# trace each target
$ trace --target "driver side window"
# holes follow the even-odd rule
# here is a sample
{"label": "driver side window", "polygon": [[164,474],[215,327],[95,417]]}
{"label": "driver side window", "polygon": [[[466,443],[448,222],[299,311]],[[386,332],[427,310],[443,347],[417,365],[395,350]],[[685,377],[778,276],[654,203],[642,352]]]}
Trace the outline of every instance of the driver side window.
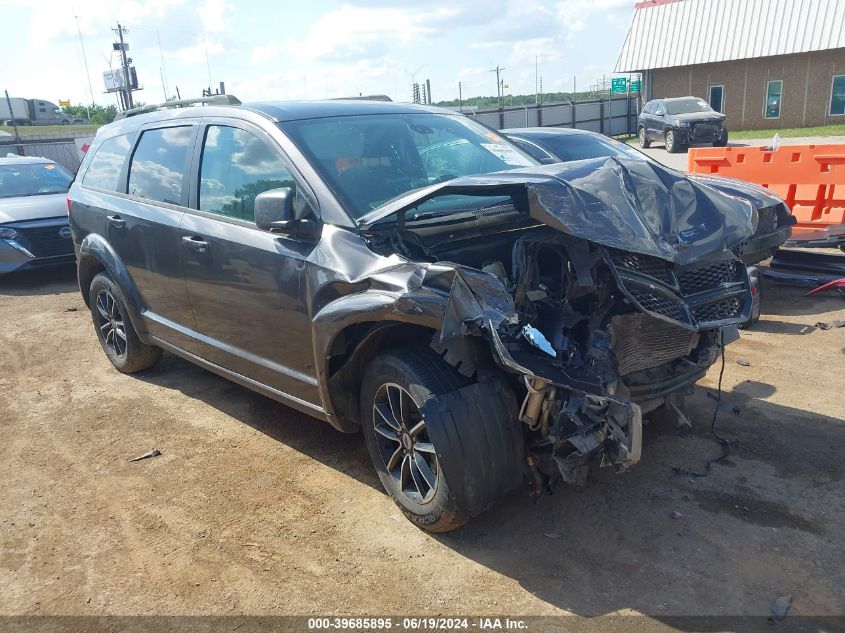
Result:
{"label": "driver side window", "polygon": [[293,177],[272,149],[250,132],[229,126],[211,125],[206,130],[201,159],[199,195],[199,210],[254,223],[254,203],[256,195],[272,189],[288,187],[295,191],[296,185]]}

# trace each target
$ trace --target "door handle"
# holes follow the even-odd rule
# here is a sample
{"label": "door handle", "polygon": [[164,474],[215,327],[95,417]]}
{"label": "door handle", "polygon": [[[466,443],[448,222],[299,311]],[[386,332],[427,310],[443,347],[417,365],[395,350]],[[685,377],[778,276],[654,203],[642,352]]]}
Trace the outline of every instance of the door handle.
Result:
{"label": "door handle", "polygon": [[108,215],[107,218],[110,224],[116,228],[121,228],[125,226],[125,220],[119,215]]}
{"label": "door handle", "polygon": [[208,243],[200,237],[194,236],[182,236],[182,242],[187,246],[196,252],[203,253],[208,249]]}

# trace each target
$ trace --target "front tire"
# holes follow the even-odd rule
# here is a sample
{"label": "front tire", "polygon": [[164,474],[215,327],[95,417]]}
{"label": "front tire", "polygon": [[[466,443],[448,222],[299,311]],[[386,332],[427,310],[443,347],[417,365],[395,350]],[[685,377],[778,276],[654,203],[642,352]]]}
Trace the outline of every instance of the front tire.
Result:
{"label": "front tire", "polygon": [[638,130],[639,145],[644,149],[648,149],[652,142],[648,139],[647,134],[644,127],[642,126]]}
{"label": "front tire", "polygon": [[723,130],[720,135],[720,136],[713,144],[714,147],[724,147],[728,145],[729,136],[728,134],[728,130]]}
{"label": "front tire", "polygon": [[118,286],[104,273],[98,273],[92,281],[89,290],[89,305],[96,333],[105,354],[118,371],[129,374],[148,369],[158,361],[162,352],[161,348],[143,343],[139,338],[128,316],[125,300]]}
{"label": "front tire", "polygon": [[677,140],[674,130],[668,130],[665,134],[665,148],[668,153],[678,153],[680,145]]}
{"label": "front tire", "polygon": [[457,506],[439,462],[456,457],[442,453],[442,447],[435,447],[428,434],[420,409],[429,398],[467,386],[466,380],[428,348],[406,347],[378,355],[365,371],[361,392],[361,422],[369,452],[382,485],[406,517],[418,527],[431,532],[446,532],[461,527],[470,518]]}

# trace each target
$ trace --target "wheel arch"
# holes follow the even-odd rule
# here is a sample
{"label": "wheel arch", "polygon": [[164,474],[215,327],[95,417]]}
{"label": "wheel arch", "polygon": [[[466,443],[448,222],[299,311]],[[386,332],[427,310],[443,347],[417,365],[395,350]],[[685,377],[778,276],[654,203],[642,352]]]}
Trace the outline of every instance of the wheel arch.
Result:
{"label": "wheel arch", "polygon": [[360,408],[360,393],[364,372],[369,363],[380,353],[392,347],[416,341],[428,343],[438,331],[433,327],[420,324],[395,321],[363,321],[347,325],[337,333],[326,352],[327,361],[326,365],[325,378],[321,383],[324,390],[324,401],[327,409],[335,420],[333,424],[342,431],[355,432],[359,429],[358,412]]}
{"label": "wheel arch", "polygon": [[143,308],[143,302],[135,284],[125,266],[109,243],[101,236],[92,233],[87,235],[80,244],[77,266],[77,273],[80,290],[87,307],[90,307],[89,288],[95,276],[104,271],[119,288],[125,301],[127,311],[132,324],[142,341],[147,343],[147,332],[141,312]]}

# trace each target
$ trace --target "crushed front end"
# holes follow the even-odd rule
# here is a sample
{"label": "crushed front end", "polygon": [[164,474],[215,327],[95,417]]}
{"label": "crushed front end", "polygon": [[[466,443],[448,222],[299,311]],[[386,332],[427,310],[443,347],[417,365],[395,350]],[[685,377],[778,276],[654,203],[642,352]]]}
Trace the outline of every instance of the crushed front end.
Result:
{"label": "crushed front end", "polygon": [[736,326],[750,315],[751,297],[746,267],[734,257],[679,266],[658,258],[583,243],[561,236],[543,238],[522,237],[513,245],[517,279],[513,292],[516,320],[503,320],[497,328],[488,320],[487,331],[501,365],[520,376],[524,394],[518,419],[527,426],[528,463],[538,487],[559,476],[568,483],[585,484],[589,466],[611,466],[621,471],[640,460],[642,415],[664,406],[680,415],[681,398],[717,359],[721,346],[736,336]]}
{"label": "crushed front end", "polygon": [[[497,386],[502,376],[520,404],[514,416],[523,429],[525,462],[537,493],[558,479],[583,485],[591,466],[609,466],[623,471],[641,459],[643,415],[662,407],[684,422],[683,397],[717,359],[724,345],[738,337],[737,325],[749,319],[752,303],[748,271],[732,247],[752,236],[759,220],[752,204],[648,163],[605,159],[478,176],[423,190],[416,198],[396,201],[390,210],[401,213],[398,228],[386,232],[385,248],[399,246],[404,257],[431,260],[421,286],[447,293],[449,301],[432,346],[446,360],[481,383],[490,378]],[[405,212],[443,194],[489,201],[490,195],[509,198],[476,209],[468,201],[468,219],[416,228]],[[486,369],[474,341],[486,341],[494,367]]]}

